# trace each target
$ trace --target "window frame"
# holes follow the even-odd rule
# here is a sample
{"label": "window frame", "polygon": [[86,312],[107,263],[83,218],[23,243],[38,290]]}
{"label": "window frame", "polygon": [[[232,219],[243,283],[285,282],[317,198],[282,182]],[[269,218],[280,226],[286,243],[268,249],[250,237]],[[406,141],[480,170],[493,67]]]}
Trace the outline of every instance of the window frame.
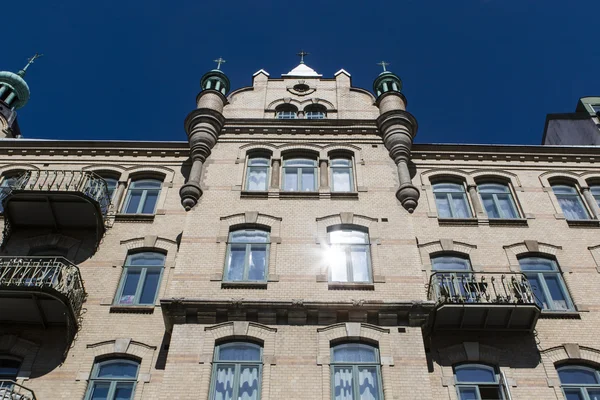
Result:
{"label": "window frame", "polygon": [[[211,377],[209,393],[209,400],[214,400],[215,396],[217,372],[218,368],[223,365],[228,366],[234,365],[234,376],[232,398],[233,399],[239,398],[239,389],[240,371],[243,366],[249,367],[256,366],[258,367],[258,381],[259,379],[258,390],[256,400],[260,400],[262,395],[262,376],[264,360],[263,351],[264,351],[263,346],[249,341],[237,340],[239,341],[230,341],[215,345],[214,349],[211,373]],[[233,345],[238,345],[242,344],[253,347],[258,348],[260,352],[260,361],[252,360],[248,361],[240,360],[220,360],[219,357],[221,348]]]}
{"label": "window frame", "polygon": [[[468,219],[473,218],[473,212],[467,193],[464,182],[455,180],[447,179],[449,180],[438,180],[431,184],[438,218],[445,219]],[[468,214],[467,216],[455,216],[456,214],[455,207],[452,200],[452,194],[458,194],[459,193],[462,195],[462,199]],[[440,209],[438,205],[438,195],[445,195],[448,204],[448,208],[450,212],[450,216],[444,216],[440,215]],[[455,185],[463,190],[457,192],[436,190],[436,185]]]}
{"label": "window frame", "polygon": [[[318,183],[319,173],[318,160],[315,156],[314,158],[308,155],[300,155],[294,156],[284,157],[281,170],[282,177],[281,182],[281,191],[288,193],[314,193],[318,191]],[[303,183],[302,176],[302,169],[313,169],[313,179],[312,190],[303,191],[302,189]],[[286,190],[286,177],[287,169],[295,169],[297,178],[296,190]],[[297,160],[304,161],[311,161],[314,166],[288,166],[287,164]]]}
{"label": "window frame", "polygon": [[[328,281],[332,284],[373,284],[373,274],[371,248],[370,236],[367,228],[360,226],[344,224],[328,227],[327,234],[328,243],[330,247],[330,251],[335,247],[339,247],[343,249],[346,267],[346,275],[349,280],[343,281],[334,281],[332,278],[332,266],[328,265]],[[366,249],[367,270],[368,280],[366,281],[354,281],[354,267],[352,264],[352,247],[360,246]],[[338,232],[341,231],[355,231],[364,233],[367,241],[364,243],[332,243],[331,236],[331,232]],[[352,277],[352,281],[348,278]]]}
{"label": "window frame", "polygon": [[[521,212],[517,206],[516,197],[511,185],[509,182],[485,180],[477,183],[477,192],[478,192],[482,207],[488,219],[500,220],[501,219],[517,219],[522,218]],[[498,195],[504,195],[508,195],[509,202],[515,215],[516,216],[512,217],[503,216],[504,212],[500,206],[498,199]],[[485,206],[484,195],[491,195],[495,210],[500,217],[493,217],[489,215]],[[496,185],[503,186],[507,190],[504,192],[497,191],[484,193],[481,192],[481,188],[487,185]]]}
{"label": "window frame", "polygon": [[[266,283],[268,279],[269,264],[270,256],[271,234],[270,230],[260,227],[244,227],[246,228],[231,229],[228,235],[227,246],[223,274],[223,282],[228,283]],[[252,245],[264,245],[266,249],[264,280],[252,280],[248,279],[249,271],[249,258],[251,251]],[[233,280],[227,279],[230,266],[229,259],[230,261],[231,250],[232,244],[245,244],[244,267],[244,274],[243,272],[244,279],[240,280]],[[265,232],[267,235],[267,242],[232,242],[232,237],[235,232],[256,231]]]}
{"label": "window frame", "polygon": [[[105,181],[107,186],[107,190],[110,194],[109,194],[109,197],[110,203],[113,203],[114,197],[117,191],[119,184],[119,179],[116,177],[111,175],[103,174],[99,174],[100,177]],[[110,188],[109,181],[114,181],[114,188],[111,194],[110,192]]]}
{"label": "window frame", "polygon": [[[4,375],[0,375],[0,383],[2,380],[7,381],[11,381],[16,382],[19,376],[19,373],[21,369],[22,365],[22,360],[16,357],[10,355],[4,354],[0,354],[0,361],[8,361],[12,362],[17,365],[15,375],[14,373],[14,379],[2,378]],[[10,377],[13,377],[13,375],[10,375]],[[8,375],[5,375],[6,376],[8,377]]]}
{"label": "window frame", "polygon": [[[271,154],[256,153],[252,153],[247,155],[244,184],[244,190],[254,192],[265,192],[269,190],[271,174]],[[249,183],[250,173],[253,168],[266,168],[265,188],[256,190],[249,188]],[[267,161],[267,165],[265,166],[256,165],[256,166],[251,165],[251,161],[254,159],[264,159]]]}
{"label": "window frame", "polygon": [[[506,400],[507,398],[506,388],[501,377],[501,373],[497,367],[485,364],[477,363],[464,363],[453,366],[453,374],[456,391],[458,400],[461,400],[461,388],[475,388],[477,392],[477,399],[481,400],[480,386],[497,386],[502,396],[502,400]],[[494,382],[477,382],[471,381],[459,382],[456,371],[467,367],[474,367],[494,373]]]}
{"label": "window frame", "polygon": [[[330,389],[331,399],[335,399],[335,371],[336,367],[352,367],[352,400],[360,400],[360,397],[358,368],[363,367],[374,367],[376,368],[378,388],[378,400],[384,400],[383,393],[383,383],[380,352],[378,346],[363,342],[357,341],[346,341],[330,345],[330,383],[331,381]],[[376,358],[376,362],[351,362],[335,361],[334,354],[334,349],[349,345],[359,345],[362,347],[367,347],[373,350]]]}
{"label": "window frame", "polygon": [[[158,178],[148,177],[146,178],[137,178],[130,181],[127,189],[127,193],[121,209],[123,214],[134,215],[154,215],[156,211],[162,190],[162,186],[164,183],[164,181]],[[154,205],[152,213],[144,213],[142,212],[145,205],[149,190],[150,191],[157,191],[156,196],[156,201]],[[133,191],[141,191],[142,193],[136,212],[127,212],[131,199]],[[135,188],[136,183],[140,183],[145,181],[150,181],[155,182],[160,184],[158,188]]]}
{"label": "window frame", "polygon": [[[145,251],[128,252],[125,262],[123,266],[120,280],[114,300],[113,305],[118,306],[155,306],[156,301],[161,285],[166,262],[166,253],[158,251],[147,250]],[[155,293],[152,303],[144,303],[140,304],[140,299],[146,279],[148,269],[159,270],[159,275]],[[125,303],[121,302],[126,281],[130,271],[140,271],[140,275],[132,303]],[[138,265],[129,265],[130,259],[136,255],[143,254],[145,253],[160,254],[163,258],[163,266],[153,265],[144,266]]]}
{"label": "window frame", "polygon": [[[562,275],[562,272],[557,260],[553,258],[537,255],[524,255],[518,258],[520,268],[522,273],[530,280],[529,275],[536,275],[536,277],[541,286],[540,289],[545,299],[540,299],[542,303],[540,306],[542,312],[575,312],[575,306],[567,286]],[[565,299],[567,309],[558,309],[554,308],[554,300],[548,287],[546,281],[546,277],[543,275],[550,275],[558,277],[559,287]],[[553,270],[524,270],[520,261],[527,259],[538,259],[551,262]],[[544,308],[543,305],[545,303],[549,305],[552,304],[552,307]],[[532,287],[533,293],[535,299],[535,291]]]}
{"label": "window frame", "polygon": [[[556,199],[559,206],[561,212],[564,216],[567,221],[583,221],[590,220],[591,216],[590,212],[582,198],[582,194],[580,189],[575,183],[571,182],[566,182],[561,181],[550,183],[551,188],[552,192]],[[576,199],[578,204],[581,208],[585,215],[585,218],[568,218],[565,212],[561,203],[561,198],[569,198]],[[572,189],[573,193],[570,194],[566,193],[556,193],[555,188],[557,187],[562,187]]]}
{"label": "window frame", "polygon": [[[580,394],[584,400],[590,400],[591,398],[588,393],[588,389],[596,389],[600,392],[600,370],[594,368],[589,366],[578,364],[566,364],[557,367],[556,370],[559,377],[560,385],[563,395],[566,399],[566,390],[572,389],[570,390],[578,389]],[[577,369],[586,371],[593,372],[595,376],[598,383],[594,384],[564,384],[560,378],[560,370],[563,369]]]}
{"label": "window frame", "polygon": [[[327,117],[327,110],[325,106],[318,104],[313,104],[306,106],[303,111],[304,113],[305,119],[313,120],[317,120],[326,119]],[[312,114],[319,115],[319,117],[314,117],[310,115]]]}
{"label": "window frame", "polygon": [[600,183],[595,182],[589,185],[590,192],[595,201],[599,208],[600,208]]}
{"label": "window frame", "polygon": [[291,120],[298,119],[298,115],[299,111],[297,106],[287,103],[280,105],[276,107],[275,112],[275,119],[287,120]]}
{"label": "window frame", "polygon": [[[330,156],[330,185],[330,189],[332,193],[352,193],[356,192],[355,180],[354,173],[354,157],[350,155],[336,155],[334,156]],[[335,190],[334,182],[334,172],[337,170],[348,170],[349,177],[350,181],[350,190],[346,191],[339,190]],[[347,160],[349,165],[347,166],[334,166],[334,160]]]}
{"label": "window frame", "polygon": [[10,193],[12,191],[10,190],[11,186],[6,186],[6,182],[11,179],[16,180],[10,185],[14,185],[18,179],[20,174],[24,172],[24,170],[13,170],[1,175],[0,186],[0,215],[4,214],[4,208],[2,202]]}
{"label": "window frame", "polygon": [[[125,358],[112,358],[95,362],[89,379],[84,400],[91,400],[95,384],[99,382],[109,382],[109,390],[106,398],[110,400],[114,399],[115,391],[118,384],[123,382],[132,384],[132,390],[130,399],[135,398],[135,394],[141,363],[137,361]],[[136,377],[134,378],[114,378],[109,379],[105,378],[100,378],[97,376],[101,366],[113,363],[117,363],[120,362],[137,366]]]}

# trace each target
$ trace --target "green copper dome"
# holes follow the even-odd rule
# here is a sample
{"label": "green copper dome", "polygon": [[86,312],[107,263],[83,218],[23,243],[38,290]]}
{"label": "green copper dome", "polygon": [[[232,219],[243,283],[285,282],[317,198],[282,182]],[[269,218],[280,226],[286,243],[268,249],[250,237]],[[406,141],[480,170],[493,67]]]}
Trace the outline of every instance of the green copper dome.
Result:
{"label": "green copper dome", "polygon": [[387,92],[393,91],[397,92],[401,92],[402,86],[402,82],[400,78],[396,75],[389,71],[383,71],[375,80],[373,85],[373,89],[377,96],[378,97]]}
{"label": "green copper dome", "polygon": [[7,86],[15,94],[17,99],[12,105],[17,109],[23,107],[28,101],[30,97],[30,90],[27,84],[23,78],[17,74],[11,72],[5,71],[0,71],[0,86]]}
{"label": "green copper dome", "polygon": [[213,69],[204,75],[201,79],[201,86],[203,90],[215,90],[220,92],[224,95],[229,91],[230,87],[230,82],[227,76],[221,70],[217,69]]}

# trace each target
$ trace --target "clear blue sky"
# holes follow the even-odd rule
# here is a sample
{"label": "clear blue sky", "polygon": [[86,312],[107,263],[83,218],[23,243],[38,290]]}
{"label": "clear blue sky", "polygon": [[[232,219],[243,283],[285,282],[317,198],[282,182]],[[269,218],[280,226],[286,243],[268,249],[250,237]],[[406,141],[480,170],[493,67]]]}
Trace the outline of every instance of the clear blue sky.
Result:
{"label": "clear blue sky", "polygon": [[184,140],[183,119],[194,108],[201,75],[215,65],[210,61],[222,55],[228,61],[224,68],[235,88],[250,85],[252,73],[264,67],[273,77],[289,71],[299,62],[296,54],[301,48],[311,53],[306,63],[328,78],[342,67],[352,74],[353,85],[369,89],[380,70],[376,62],[383,59],[392,63],[390,68],[402,78],[409,111],[420,121],[417,142],[540,144],[546,113],[573,112],[579,97],[600,94],[598,33],[600,2],[572,0],[420,0],[319,2],[257,1],[157,1],[8,0],[2,3],[2,50],[0,69],[17,71],[35,51],[46,54],[31,67],[26,77],[32,92],[30,103],[18,113],[23,134],[30,138],[160,140]]}

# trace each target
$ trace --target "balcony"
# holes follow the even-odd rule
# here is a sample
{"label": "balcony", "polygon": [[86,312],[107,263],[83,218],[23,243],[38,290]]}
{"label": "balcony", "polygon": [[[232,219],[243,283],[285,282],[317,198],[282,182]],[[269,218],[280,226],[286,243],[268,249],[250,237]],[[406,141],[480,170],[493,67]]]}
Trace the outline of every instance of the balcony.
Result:
{"label": "balcony", "polygon": [[94,232],[98,243],[105,230],[105,221],[110,204],[110,199],[106,182],[99,176],[92,172],[83,171],[55,170],[40,170],[38,171],[26,171],[20,174],[6,190],[3,200],[5,222],[4,235],[2,246],[6,246],[10,237],[16,230],[25,228],[48,228],[56,232],[66,229],[88,229]]}
{"label": "balcony", "polygon": [[27,388],[18,384],[13,381],[5,380],[0,380],[0,400],[36,400],[34,392]]}
{"label": "balcony", "polygon": [[533,331],[541,311],[535,300],[534,292],[526,276],[520,273],[436,272],[431,275],[429,286],[428,298],[436,303],[432,321],[433,331],[446,330]]}
{"label": "balcony", "polygon": [[81,310],[86,294],[78,267],[62,257],[0,257],[0,325],[9,324],[37,324],[45,328],[52,326],[64,326],[67,331],[67,341],[70,343],[78,329]]}

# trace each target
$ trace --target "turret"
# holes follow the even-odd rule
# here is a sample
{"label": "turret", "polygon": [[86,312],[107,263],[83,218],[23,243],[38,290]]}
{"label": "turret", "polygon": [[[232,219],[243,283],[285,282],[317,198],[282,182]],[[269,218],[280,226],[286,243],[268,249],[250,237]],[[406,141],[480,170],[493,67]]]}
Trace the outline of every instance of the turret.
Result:
{"label": "turret", "polygon": [[399,77],[386,69],[387,63],[382,61],[379,65],[383,66],[383,71],[374,82],[373,89],[377,96],[376,104],[381,112],[377,121],[378,129],[390,156],[396,164],[399,178],[399,187],[396,192],[396,196],[404,208],[411,213],[416,209],[420,195],[419,190],[413,185],[408,165],[410,160],[412,144],[417,132],[417,121],[411,114],[406,111],[406,99],[401,92],[402,82]]}
{"label": "turret", "polygon": [[227,103],[226,94],[230,88],[230,82],[228,78],[220,69],[221,64],[226,61],[221,58],[214,61],[218,63],[217,68],[210,71],[201,78],[201,91],[197,98],[197,109],[190,113],[185,120],[184,125],[190,146],[192,166],[188,180],[181,188],[180,195],[183,207],[188,211],[196,205],[203,193],[200,184],[204,163],[211,153],[212,149],[216,144],[225,121],[223,114],[223,108]]}

